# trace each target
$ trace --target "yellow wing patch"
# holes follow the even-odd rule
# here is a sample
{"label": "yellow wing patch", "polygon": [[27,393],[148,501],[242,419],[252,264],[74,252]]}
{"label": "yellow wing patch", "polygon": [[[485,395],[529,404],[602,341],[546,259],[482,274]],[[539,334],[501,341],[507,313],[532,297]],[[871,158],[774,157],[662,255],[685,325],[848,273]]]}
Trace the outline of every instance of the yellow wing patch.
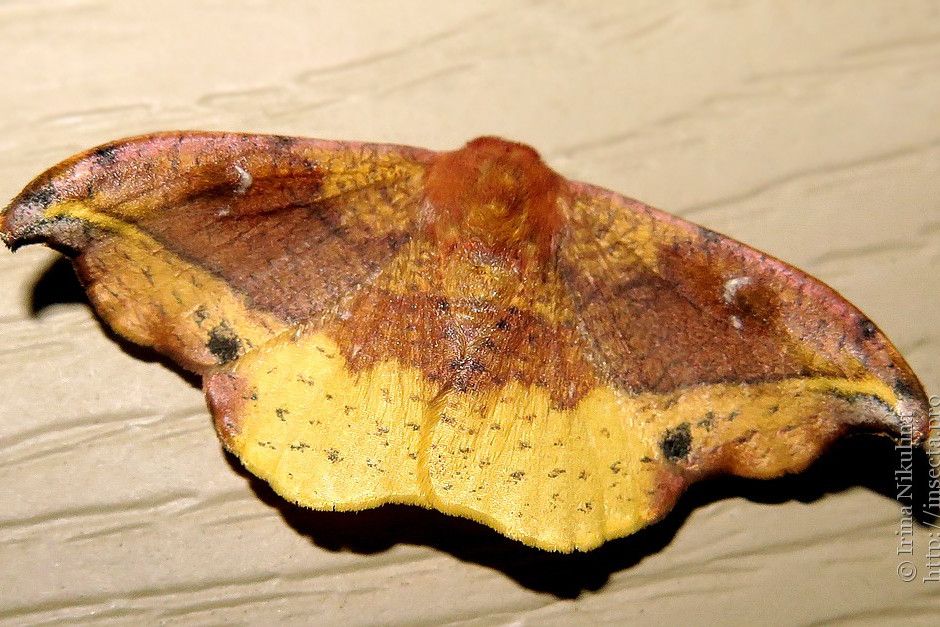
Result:
{"label": "yellow wing patch", "polygon": [[[230,370],[212,376],[206,386],[216,413],[222,439],[251,472],[267,480],[278,493],[290,500],[312,508],[346,510],[371,507],[386,502],[423,503],[418,483],[418,456],[421,427],[427,404],[437,391],[416,372],[401,370],[389,362],[356,376],[349,375],[338,347],[327,337],[316,333],[308,335],[284,335],[239,360]],[[238,396],[225,402],[212,393],[229,378],[237,380]]]}
{"label": "yellow wing patch", "polygon": [[207,389],[222,439],[253,474],[269,482],[277,493],[296,504],[322,510],[357,510],[389,503],[414,504],[477,520],[531,546],[557,551],[589,550],[609,539],[625,536],[664,516],[689,479],[714,466],[717,455],[741,474],[759,477],[802,468],[837,434],[836,422],[820,419],[861,398],[893,402],[893,392],[877,380],[797,379],[754,385],[723,384],[698,386],[667,396],[652,394],[629,395],[607,387],[594,390],[572,409],[556,409],[544,389],[514,383],[478,394],[440,390],[417,370],[389,360],[353,375],[337,345],[321,332],[283,334],[208,379]]}

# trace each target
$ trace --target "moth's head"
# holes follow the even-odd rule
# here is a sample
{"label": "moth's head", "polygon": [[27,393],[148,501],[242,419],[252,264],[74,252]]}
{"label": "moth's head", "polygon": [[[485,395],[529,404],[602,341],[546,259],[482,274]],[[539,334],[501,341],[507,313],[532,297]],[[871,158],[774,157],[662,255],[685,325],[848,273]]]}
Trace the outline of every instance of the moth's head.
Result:
{"label": "moth's head", "polygon": [[429,225],[443,247],[476,249],[494,256],[517,260],[532,255],[544,260],[550,255],[562,225],[562,216],[559,199],[564,187],[563,179],[543,163],[538,153],[529,146],[493,137],[479,137],[458,150],[441,154],[433,161],[427,177],[426,198],[429,209]]}

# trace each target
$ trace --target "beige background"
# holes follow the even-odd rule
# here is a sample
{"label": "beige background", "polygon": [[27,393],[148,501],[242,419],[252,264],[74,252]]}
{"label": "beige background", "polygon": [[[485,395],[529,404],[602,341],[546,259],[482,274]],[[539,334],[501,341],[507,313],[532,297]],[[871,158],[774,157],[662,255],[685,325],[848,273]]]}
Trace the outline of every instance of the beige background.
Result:
{"label": "beige background", "polygon": [[[940,3],[911,1],[481,2],[320,3],[243,1],[183,2],[21,1],[0,3],[0,197],[10,198],[36,173],[81,149],[118,137],[159,129],[194,128],[241,130],[406,143],[447,150],[482,132],[530,142],[563,174],[613,188],[755,245],[820,276],[862,308],[893,338],[931,392],[940,392],[940,307]],[[892,444],[862,439],[842,446],[803,477],[766,483],[723,481],[692,490],[665,524],[587,555],[559,557],[528,550],[471,523],[400,507],[357,515],[307,513],[285,505],[230,464],[218,446],[199,390],[174,370],[105,334],[82,299],[68,270],[51,252],[37,248],[0,258],[0,619],[14,623],[68,619],[89,622],[379,622],[677,622],[695,618],[720,623],[925,622],[940,609],[940,583],[901,582],[896,572],[900,508],[893,500]],[[917,527],[913,562],[924,573],[929,528]]]}

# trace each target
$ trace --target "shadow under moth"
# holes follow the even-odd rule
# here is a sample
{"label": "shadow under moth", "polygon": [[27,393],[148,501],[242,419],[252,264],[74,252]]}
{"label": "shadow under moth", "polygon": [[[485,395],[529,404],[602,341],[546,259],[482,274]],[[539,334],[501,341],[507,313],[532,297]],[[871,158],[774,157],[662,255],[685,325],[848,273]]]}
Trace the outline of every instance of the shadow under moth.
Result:
{"label": "shadow under moth", "polygon": [[451,153],[391,145],[207,132],[168,132],[121,140],[77,155],[34,179],[3,213],[0,231],[9,248],[42,242],[69,255],[97,313],[121,336],[159,352],[200,375],[221,443],[286,500],[319,510],[357,510],[389,503],[414,504],[477,520],[525,544],[553,551],[588,550],[663,518],[689,483],[719,472],[764,479],[802,470],[838,437],[855,429],[898,436],[906,429],[916,445],[928,437],[928,404],[923,388],[896,349],[871,321],[833,290],[798,269],[723,236],[607,190],[566,179],[547,167],[529,146],[484,136]]}

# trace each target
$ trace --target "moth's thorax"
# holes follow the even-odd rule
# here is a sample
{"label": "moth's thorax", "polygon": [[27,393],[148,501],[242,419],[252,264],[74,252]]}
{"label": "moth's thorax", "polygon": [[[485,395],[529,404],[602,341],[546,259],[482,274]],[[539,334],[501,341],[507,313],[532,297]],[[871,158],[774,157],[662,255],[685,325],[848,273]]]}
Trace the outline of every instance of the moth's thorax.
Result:
{"label": "moth's thorax", "polygon": [[526,266],[545,265],[551,257],[563,219],[560,203],[564,180],[542,162],[537,152],[528,146],[490,137],[480,137],[459,150],[440,154],[430,166],[426,184],[427,225],[431,236],[436,239],[441,252],[468,251],[491,261]]}

